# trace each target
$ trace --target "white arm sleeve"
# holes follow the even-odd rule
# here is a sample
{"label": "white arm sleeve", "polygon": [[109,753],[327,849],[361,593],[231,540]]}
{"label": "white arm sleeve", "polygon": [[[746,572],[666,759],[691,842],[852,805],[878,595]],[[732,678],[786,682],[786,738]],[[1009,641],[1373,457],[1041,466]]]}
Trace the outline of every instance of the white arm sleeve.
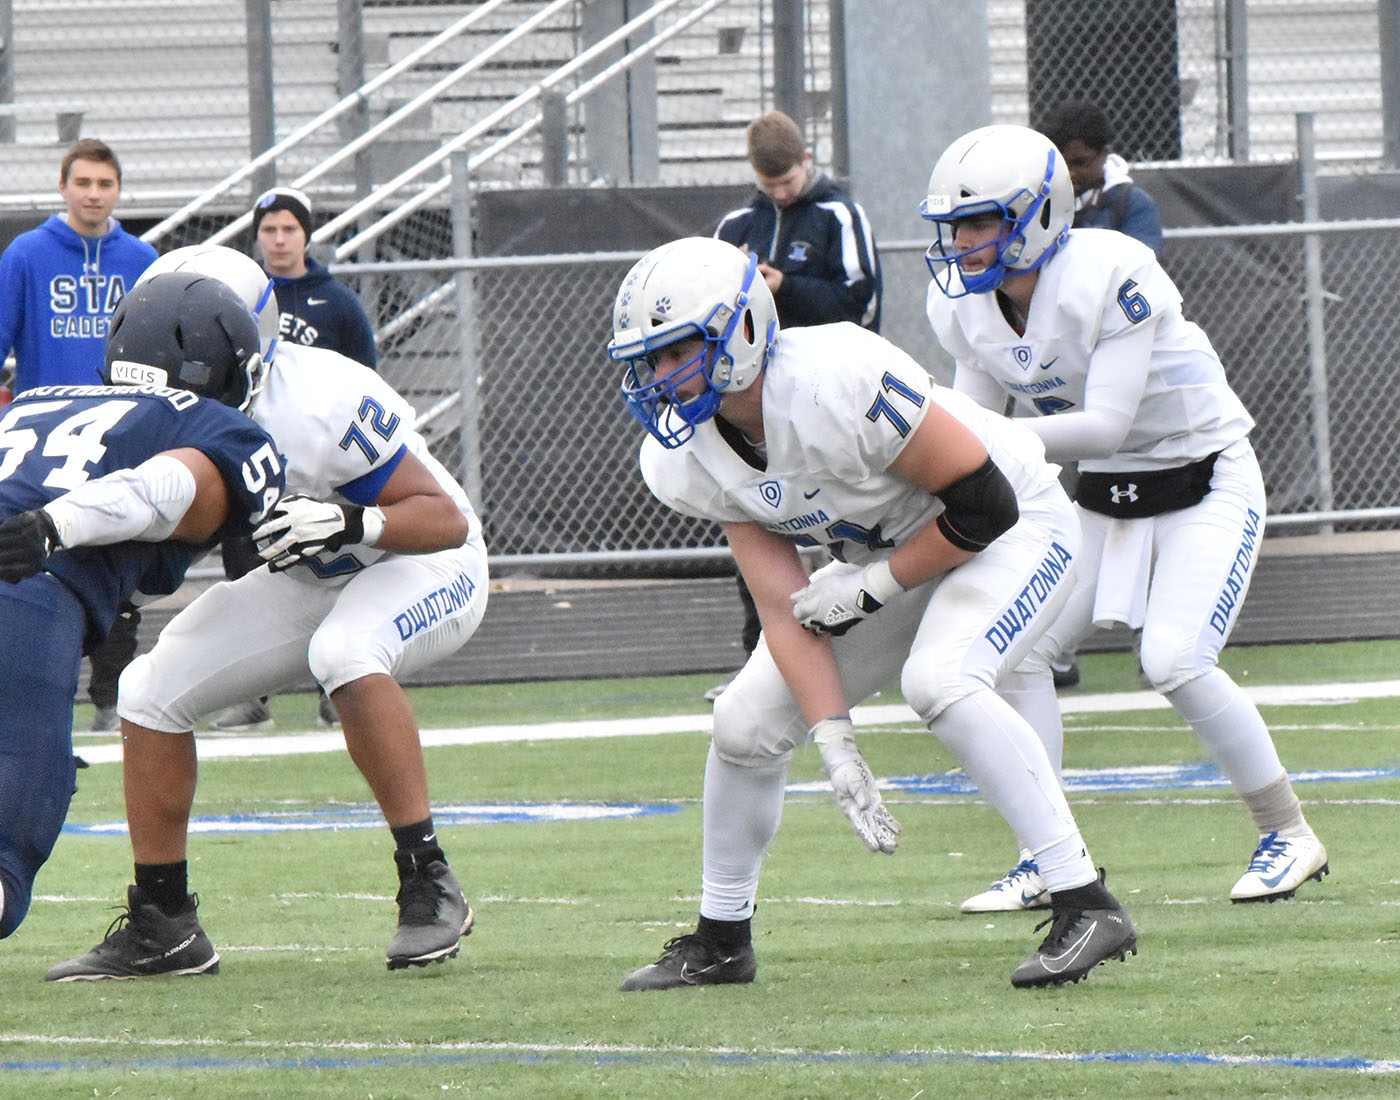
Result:
{"label": "white arm sleeve", "polygon": [[1000,413],[1006,413],[1009,395],[996,378],[989,374],[959,362],[956,366],[951,389],[969,397],[982,407]]}
{"label": "white arm sleeve", "polygon": [[196,498],[196,481],[193,471],[172,455],[158,454],[134,468],[115,471],[81,485],[43,506],[55,524],[62,546],[106,545],[130,540],[158,542],[169,538]]}
{"label": "white arm sleeve", "polygon": [[1145,387],[1155,334],[1154,320],[1138,324],[1099,344],[1091,355],[1085,385],[1084,408],[1079,411],[1023,420],[1043,440],[1048,460],[1057,462],[1108,457],[1120,451],[1136,417]]}

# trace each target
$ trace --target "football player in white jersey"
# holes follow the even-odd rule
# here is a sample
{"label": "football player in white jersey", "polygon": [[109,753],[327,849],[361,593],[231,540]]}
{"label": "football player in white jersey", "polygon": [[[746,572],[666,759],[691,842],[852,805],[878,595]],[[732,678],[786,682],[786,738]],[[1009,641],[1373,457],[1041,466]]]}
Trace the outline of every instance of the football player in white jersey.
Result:
{"label": "football player in white jersey", "polygon": [[[900,830],[857,746],[848,709],[901,674],[904,696],[1019,836],[1028,836],[1054,898],[1052,931],[1011,975],[1018,988],[1080,980],[1098,963],[1136,951],[1136,929],[1096,872],[1044,749],[1029,724],[994,691],[1004,677],[1033,660],[1048,684],[1048,656],[1031,650],[1071,590],[1079,537],[1073,510],[1032,432],[930,382],[926,371],[888,341],[849,322],[779,332],[773,300],[752,256],[714,238],[686,238],[655,249],[634,266],[616,295],[609,355],[628,364],[621,385],[629,408],[650,434],[639,452],[643,477],[658,499],[679,512],[720,523],[758,607],[764,631],[757,650],[716,704],[704,785],[702,890],[697,931],[668,941],[659,960],[627,976],[624,991],[752,981],[757,968],[750,932],[761,862],[779,824],[793,750],[814,739],[839,807],[871,852],[894,853]],[[802,547],[825,547],[835,559],[808,578],[798,553]]]}
{"label": "football player in white jersey", "polygon": [[[400,884],[398,929],[386,953],[390,970],[453,957],[474,916],[443,852],[432,822],[426,771],[412,708],[397,679],[459,649],[476,630],[488,601],[487,555],[480,522],[461,488],[414,430],[415,411],[375,372],[329,349],[278,345],[249,412],[275,439],[288,467],[288,494],[253,534],[269,566],[211,587],[168,623],[152,652],[137,658],[122,676],[118,709],[123,721],[125,795],[136,870],[135,898],[168,912],[185,904],[187,827],[195,790],[196,752],[192,730],[197,719],[239,700],[286,690],[312,674],[337,708],[350,756],[365,777],[394,836]],[[217,971],[217,954],[200,967],[164,965],[160,945],[132,935],[129,924],[115,929],[93,951],[51,969],[50,981]],[[196,271],[231,285],[255,314],[265,343],[275,338],[277,309],[267,278],[253,261],[231,249],[200,246],[155,261],[160,270]]]}
{"label": "football player in white jersey", "polygon": [[[1071,648],[1097,625],[1125,624],[1141,631],[1142,671],[1188,725],[1246,803],[1259,834],[1256,850],[1229,895],[1236,902],[1289,898],[1304,881],[1327,874],[1327,852],[1307,822],[1258,708],[1216,663],[1234,626],[1257,560],[1266,510],[1262,473],[1247,436],[1255,423],[1232,390],[1207,335],[1183,316],[1179,292],[1146,245],[1113,230],[1070,228],[1075,200],[1068,170],[1051,140],[1022,126],[982,127],[959,138],[937,159],[921,211],[939,230],[927,257],[933,276],[926,307],[933,330],[956,363],[953,388],[989,408],[1003,409],[1010,394],[1053,461],[1080,461],[1076,500],[1085,539],[1074,594],[1046,637]],[[964,912],[1024,908],[1043,886],[1043,873],[1021,837],[1022,860],[988,891],[964,902]],[[1058,767],[1063,743],[1058,706],[1035,685],[1027,685],[1016,702],[1036,727]]]}

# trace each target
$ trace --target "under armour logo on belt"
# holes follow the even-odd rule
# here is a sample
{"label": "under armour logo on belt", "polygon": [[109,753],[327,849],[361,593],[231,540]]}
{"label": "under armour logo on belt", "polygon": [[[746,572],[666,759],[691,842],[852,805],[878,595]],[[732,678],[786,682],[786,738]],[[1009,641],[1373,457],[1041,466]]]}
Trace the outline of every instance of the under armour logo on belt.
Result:
{"label": "under armour logo on belt", "polygon": [[1130,503],[1135,503],[1139,499],[1136,491],[1137,487],[1135,483],[1129,483],[1126,489],[1120,489],[1116,484],[1110,487],[1110,493],[1113,504],[1117,505],[1125,502]]}

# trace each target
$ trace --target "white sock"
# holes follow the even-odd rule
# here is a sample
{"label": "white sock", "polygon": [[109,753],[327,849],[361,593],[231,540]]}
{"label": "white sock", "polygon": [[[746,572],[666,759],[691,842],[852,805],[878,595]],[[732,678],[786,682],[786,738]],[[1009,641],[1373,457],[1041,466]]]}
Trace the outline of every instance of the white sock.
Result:
{"label": "white sock", "polygon": [[1088,884],[1098,877],[1040,738],[1006,701],[990,690],[980,690],[947,707],[929,727],[975,782],[983,798],[1003,817],[1021,843],[1034,854],[1050,892]]}
{"label": "white sock", "polygon": [[1053,676],[1049,673],[1021,673],[1013,671],[1003,676],[996,690],[1033,729],[1041,741],[1058,780],[1062,778],[1063,734],[1062,713],[1054,687]]}
{"label": "white sock", "polygon": [[1221,669],[1216,668],[1164,695],[1181,718],[1193,729],[1205,750],[1240,794],[1259,791],[1275,782],[1284,769],[1269,732],[1256,706],[1236,683]]}
{"label": "white sock", "polygon": [[750,919],[754,910],[757,886],[762,860],[778,829],[783,807],[788,760],[762,768],[738,766],[720,759],[712,744],[706,764],[703,800],[703,837],[701,915],[710,919],[730,921]]}

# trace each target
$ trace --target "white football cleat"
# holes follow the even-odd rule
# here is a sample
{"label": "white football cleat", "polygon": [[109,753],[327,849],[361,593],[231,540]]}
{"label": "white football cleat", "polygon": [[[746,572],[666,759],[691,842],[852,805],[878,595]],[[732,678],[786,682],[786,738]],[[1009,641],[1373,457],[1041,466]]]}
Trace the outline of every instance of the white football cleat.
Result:
{"label": "white football cleat", "polygon": [[1051,898],[1046,884],[1034,860],[1024,857],[1019,863],[984,892],[970,897],[961,904],[960,911],[964,913],[1013,912],[1047,908],[1051,906]]}
{"label": "white football cleat", "polygon": [[1262,836],[1245,874],[1236,882],[1229,895],[1232,902],[1274,901],[1292,897],[1298,887],[1309,879],[1321,880],[1329,871],[1327,852],[1321,841],[1310,831],[1297,836],[1283,837],[1276,831]]}

